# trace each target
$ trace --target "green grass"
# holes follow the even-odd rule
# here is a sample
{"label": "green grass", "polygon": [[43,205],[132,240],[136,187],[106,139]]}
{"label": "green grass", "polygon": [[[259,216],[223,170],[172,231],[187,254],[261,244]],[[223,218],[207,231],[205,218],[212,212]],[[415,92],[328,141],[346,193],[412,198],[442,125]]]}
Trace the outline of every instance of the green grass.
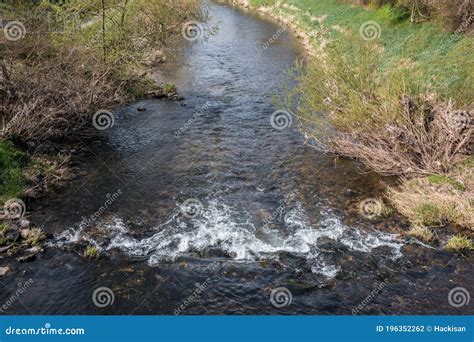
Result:
{"label": "green grass", "polygon": [[276,2],[276,0],[251,0],[250,3],[253,6],[265,6],[274,5]]}
{"label": "green grass", "polygon": [[2,203],[12,198],[19,197],[24,190],[24,185],[23,169],[27,164],[27,158],[25,154],[16,148],[10,142],[0,142],[0,201]]}
{"label": "green grass", "polygon": [[421,220],[421,223],[427,226],[431,226],[438,225],[441,223],[440,216],[441,218],[440,209],[434,204],[429,202],[425,202],[420,205],[417,210]]}
{"label": "green grass", "polygon": [[430,183],[433,184],[437,185],[448,184],[450,185],[457,190],[465,191],[465,186],[461,183],[449,177],[441,175],[432,175],[427,178]]}
{"label": "green grass", "polygon": [[[342,34],[333,28],[338,26],[351,31],[357,35],[362,24],[368,21],[375,21],[381,26],[381,37],[374,42],[384,49],[381,60],[382,72],[393,69],[406,61],[410,61],[412,66],[404,75],[413,93],[420,93],[435,92],[443,99],[453,98],[459,106],[466,106],[474,102],[474,59],[472,55],[474,44],[474,37],[465,37],[456,40],[452,33],[446,32],[439,26],[432,22],[415,25],[410,22],[403,10],[387,6],[377,9],[368,9],[358,6],[354,6],[335,0],[288,0],[284,3],[298,7],[301,11],[296,12],[285,9],[298,17],[303,27],[317,31],[322,28],[318,21],[311,21],[312,16],[320,17],[327,14],[322,26],[330,29],[330,36],[333,40],[339,38]],[[349,55],[353,46],[349,42],[343,46]],[[252,3],[268,2],[259,0]]]}
{"label": "green grass", "polygon": [[449,251],[459,251],[474,250],[474,245],[471,239],[470,239],[466,236],[459,234],[451,237],[447,242],[445,246],[445,249]]}
{"label": "green grass", "polygon": [[84,257],[88,259],[98,259],[100,255],[100,253],[96,247],[89,245],[91,246],[87,246],[84,251]]}
{"label": "green grass", "polygon": [[4,235],[8,228],[7,224],[3,223],[1,223],[0,226],[0,246],[1,246],[5,245],[7,241],[4,236]]}

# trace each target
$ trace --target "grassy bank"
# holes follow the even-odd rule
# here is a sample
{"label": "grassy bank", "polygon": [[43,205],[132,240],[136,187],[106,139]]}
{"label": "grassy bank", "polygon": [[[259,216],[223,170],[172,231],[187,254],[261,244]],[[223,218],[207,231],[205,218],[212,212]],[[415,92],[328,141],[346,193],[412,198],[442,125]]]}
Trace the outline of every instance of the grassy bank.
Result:
{"label": "grassy bank", "polygon": [[[0,196],[2,205],[6,200],[22,196],[28,188],[37,190],[39,182],[45,183],[48,179],[57,180],[68,159],[61,151],[79,140],[84,141],[98,133],[101,123],[110,124],[113,108],[126,102],[145,97],[164,97],[173,95],[174,87],[168,84],[160,84],[155,81],[153,71],[166,57],[165,49],[182,39],[182,27],[187,21],[204,19],[200,11],[198,0],[137,0],[37,1],[6,1],[0,4],[4,28],[0,35]],[[51,151],[46,156],[44,150]]]}
{"label": "grassy bank", "polygon": [[[299,98],[297,115],[301,118],[303,128],[322,150],[361,161],[370,169],[384,175],[400,176],[400,186],[388,190],[387,200],[412,223],[412,228],[409,233],[428,242],[434,242],[436,234],[451,230],[452,240],[442,238],[439,242],[448,249],[472,249],[472,242],[468,239],[474,229],[474,193],[472,155],[474,84],[474,59],[472,55],[474,44],[472,29],[474,18],[471,7],[467,7],[468,13],[451,11],[434,2],[432,7],[423,7],[414,12],[412,6],[403,6],[401,1],[365,1],[373,6],[356,6],[354,1],[325,0],[319,1],[301,0],[271,1],[250,0],[250,4],[280,20],[287,22],[310,37],[315,52],[300,77],[300,87],[295,92],[295,98]],[[376,3],[390,3],[398,5],[375,6]]]}

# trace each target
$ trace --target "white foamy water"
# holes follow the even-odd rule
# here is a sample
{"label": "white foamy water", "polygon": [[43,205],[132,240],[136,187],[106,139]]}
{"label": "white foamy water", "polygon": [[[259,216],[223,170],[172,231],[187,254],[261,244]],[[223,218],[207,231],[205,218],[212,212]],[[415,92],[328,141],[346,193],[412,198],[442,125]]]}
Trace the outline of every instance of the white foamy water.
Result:
{"label": "white foamy water", "polygon": [[329,210],[322,216],[326,217],[315,226],[311,224],[301,204],[288,208],[280,214],[280,220],[285,229],[279,229],[254,225],[249,216],[225,205],[212,200],[197,219],[188,219],[177,213],[166,222],[156,226],[152,235],[141,239],[134,238],[130,233],[130,229],[120,217],[113,216],[107,221],[98,222],[94,229],[86,226],[86,220],[76,227],[70,228],[58,236],[56,240],[59,246],[84,240],[104,251],[118,249],[132,257],[146,258],[151,266],[163,261],[170,261],[182,256],[211,247],[218,247],[236,260],[245,260],[252,261],[275,258],[278,253],[285,252],[305,258],[314,273],[319,273],[331,278],[337,275],[340,269],[338,265],[326,260],[318,244],[323,237],[338,241],[350,250],[370,253],[375,247],[388,246],[392,252],[386,257],[393,258],[400,258],[402,244],[397,235],[384,233],[377,231],[367,232],[345,225]]}

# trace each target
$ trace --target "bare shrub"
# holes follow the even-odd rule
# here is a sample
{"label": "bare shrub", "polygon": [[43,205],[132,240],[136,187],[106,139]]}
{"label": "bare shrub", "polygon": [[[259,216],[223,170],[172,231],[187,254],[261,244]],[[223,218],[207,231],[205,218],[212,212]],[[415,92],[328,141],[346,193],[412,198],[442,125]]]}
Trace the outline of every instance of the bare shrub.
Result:
{"label": "bare shrub", "polygon": [[[100,108],[106,108],[127,98],[123,88],[120,84],[116,84],[113,77],[112,66],[106,64],[95,51],[83,46],[70,44],[66,46],[52,43],[47,37],[35,36],[22,43],[9,46],[1,65],[3,74],[0,80],[0,90],[3,96],[0,105],[0,114],[7,122],[3,132],[4,136],[26,140],[43,140],[59,138],[78,132],[91,122],[90,117],[91,113]],[[20,60],[15,56],[29,56]]]}
{"label": "bare shrub", "polygon": [[[386,69],[383,50],[376,44],[362,42],[350,33],[329,44],[326,50],[318,55],[300,77],[299,110],[307,135],[326,151],[359,160],[369,168],[383,175],[397,175],[412,177],[449,172],[455,163],[463,159],[470,153],[469,146],[472,142],[473,132],[473,107],[458,111],[454,102],[449,100],[441,100],[435,95],[426,95],[426,76],[421,68],[407,67],[402,63],[394,63],[390,69]],[[308,127],[315,125],[310,132]]]}
{"label": "bare shrub", "polygon": [[53,139],[73,138],[90,133],[85,128],[92,128],[92,116],[98,109],[109,109],[113,106],[147,94],[156,94],[159,89],[143,65],[144,57],[154,50],[162,48],[177,36],[181,36],[182,22],[199,16],[198,0],[122,0],[63,3],[59,6],[49,2],[22,2],[8,1],[0,6],[7,11],[2,13],[4,20],[18,20],[26,26],[26,36],[16,41],[0,40],[0,118],[3,122],[2,137],[26,141],[30,140],[45,141]]}
{"label": "bare shrub", "polygon": [[403,175],[409,177],[437,174],[444,174],[450,171],[460,155],[467,155],[467,150],[474,131],[473,125],[469,123],[472,119],[472,113],[465,111],[455,111],[451,103],[433,103],[426,100],[421,106],[417,105],[407,97],[403,98],[405,120],[393,124],[388,123],[377,129],[361,129],[351,133],[337,134],[329,138],[326,143],[332,151],[344,156],[360,160],[367,166],[380,174],[389,175]]}

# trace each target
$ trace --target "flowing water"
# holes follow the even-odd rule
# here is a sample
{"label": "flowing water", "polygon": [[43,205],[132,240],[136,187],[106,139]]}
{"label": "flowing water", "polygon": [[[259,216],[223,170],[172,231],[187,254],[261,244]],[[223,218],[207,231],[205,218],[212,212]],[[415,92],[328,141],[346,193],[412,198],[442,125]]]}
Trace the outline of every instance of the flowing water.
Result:
{"label": "flowing water", "polygon": [[[186,44],[177,56],[161,67],[160,78],[176,83],[184,101],[145,100],[114,111],[115,125],[90,147],[88,162],[80,166],[84,174],[67,187],[32,205],[35,222],[54,235],[46,251],[33,262],[12,264],[14,274],[2,279],[1,300],[7,301],[20,284],[32,279],[33,283],[5,312],[11,314],[351,314],[359,306],[359,314],[443,313],[452,314],[474,313],[472,305],[458,308],[448,305],[448,291],[459,285],[474,293],[472,259],[431,248],[399,235],[407,227],[395,218],[367,220],[359,212],[359,202],[381,195],[383,179],[361,172],[355,163],[323,155],[306,145],[294,117],[292,126],[281,130],[272,127],[271,114],[280,109],[273,98],[284,96],[289,81],[287,71],[302,55],[301,47],[291,34],[255,15],[241,12],[226,4],[210,4],[210,25],[218,27],[218,32],[202,42]],[[92,301],[94,290],[108,286],[114,293],[113,304],[100,308]],[[87,260],[80,255],[87,245],[97,246],[103,257],[98,260]],[[141,106],[148,110],[136,111]]]}

